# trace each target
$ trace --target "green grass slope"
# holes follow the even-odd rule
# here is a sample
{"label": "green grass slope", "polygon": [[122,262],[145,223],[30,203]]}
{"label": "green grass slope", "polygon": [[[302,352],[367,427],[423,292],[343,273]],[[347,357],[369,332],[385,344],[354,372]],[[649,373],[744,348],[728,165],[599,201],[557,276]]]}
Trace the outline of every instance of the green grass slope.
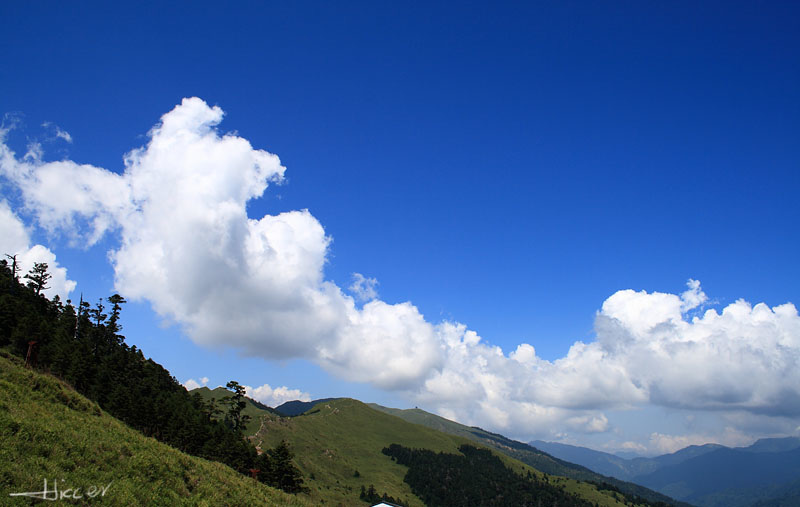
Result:
{"label": "green grass slope", "polygon": [[[55,378],[24,368],[19,359],[0,352],[0,505],[30,505],[31,498],[9,496],[13,493],[43,491],[45,478],[52,496],[54,480],[62,493],[70,487],[69,495],[84,495],[77,504],[128,505],[315,505],[304,498],[285,494],[241,475],[224,465],[190,456],[133,430],[104,412],[97,406]],[[89,498],[92,487],[106,489],[104,494]]]}
{"label": "green grass slope", "polygon": [[527,444],[509,439],[501,435],[489,432],[476,427],[470,427],[418,409],[398,409],[369,404],[371,408],[410,422],[466,439],[474,443],[480,443],[545,473],[569,478],[581,481],[592,481],[600,483],[607,483],[627,494],[642,497],[654,502],[661,502],[679,505],[687,505],[645,487],[598,474],[585,467],[558,459]]}
{"label": "green grass slope", "polygon": [[[374,485],[379,494],[385,493],[412,505],[422,505],[421,500],[413,495],[408,485],[403,481],[407,468],[394,462],[380,451],[394,442],[406,447],[458,454],[460,444],[476,445],[474,441],[419,425],[373,409],[357,400],[343,398],[321,403],[302,415],[295,417],[266,416],[261,428],[254,438],[256,443],[264,447],[271,447],[283,440],[289,442],[295,454],[295,462],[302,471],[312,500],[318,504],[341,505],[367,505],[358,501],[362,486]],[[623,505],[610,491],[599,491],[590,484],[570,479],[551,477],[550,481],[563,487],[567,492],[574,493],[601,506]],[[530,470],[534,473],[542,475],[530,467],[501,453],[495,453],[513,470],[524,473]]]}

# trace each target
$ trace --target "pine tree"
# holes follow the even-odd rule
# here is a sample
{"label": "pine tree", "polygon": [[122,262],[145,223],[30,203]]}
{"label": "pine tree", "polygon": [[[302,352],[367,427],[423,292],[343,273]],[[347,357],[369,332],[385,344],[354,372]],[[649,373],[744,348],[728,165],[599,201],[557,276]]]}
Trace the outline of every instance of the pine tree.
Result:
{"label": "pine tree", "polygon": [[121,309],[121,305],[127,302],[123,297],[116,293],[113,295],[106,299],[113,305],[112,308],[111,314],[108,321],[108,327],[110,332],[115,334],[119,332],[123,328],[118,323],[120,315]]}
{"label": "pine tree", "polygon": [[303,480],[302,475],[292,462],[293,455],[286,441],[283,441],[274,448],[267,451],[269,457],[271,472],[271,476],[268,483],[285,491],[291,493],[297,493],[303,491]]}
{"label": "pine tree", "polygon": [[50,288],[47,283],[53,276],[47,272],[48,267],[47,263],[41,262],[43,263],[35,263],[34,266],[24,278],[29,279],[27,286],[35,291],[36,295],[39,296],[41,292]]}
{"label": "pine tree", "polygon": [[234,392],[233,396],[224,398],[229,404],[229,410],[226,416],[226,421],[235,432],[239,432],[243,431],[247,423],[251,419],[249,415],[241,414],[248,404],[244,400],[245,388],[235,381],[230,381],[226,384],[226,388]]}

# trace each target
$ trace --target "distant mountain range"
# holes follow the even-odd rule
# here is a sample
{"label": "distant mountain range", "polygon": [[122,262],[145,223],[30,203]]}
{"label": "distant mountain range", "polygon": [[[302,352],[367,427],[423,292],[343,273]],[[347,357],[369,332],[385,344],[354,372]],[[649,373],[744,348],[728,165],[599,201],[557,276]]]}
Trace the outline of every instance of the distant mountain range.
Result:
{"label": "distant mountain range", "polygon": [[785,506],[800,505],[800,437],[762,439],[747,447],[730,448],[715,444],[687,447],[674,453],[650,458],[639,457],[627,459],[611,454],[576,446],[540,441],[529,442],[533,446],[561,459],[582,465],[598,473],[637,483],[665,494],[673,498],[704,507]]}

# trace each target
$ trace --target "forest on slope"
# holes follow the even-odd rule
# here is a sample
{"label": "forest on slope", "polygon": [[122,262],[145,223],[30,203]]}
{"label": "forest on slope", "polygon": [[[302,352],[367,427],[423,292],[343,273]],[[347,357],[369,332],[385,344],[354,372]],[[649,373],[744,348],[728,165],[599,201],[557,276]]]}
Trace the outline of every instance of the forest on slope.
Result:
{"label": "forest on slope", "polygon": [[233,391],[222,409],[198,395],[192,395],[163,367],[145,356],[136,346],[128,346],[121,332],[120,317],[125,300],[117,294],[98,301],[94,306],[81,300],[76,307],[70,300],[62,302],[58,296],[48,300],[43,293],[50,277],[47,264],[39,263],[20,279],[13,256],[12,263],[0,259],[0,348],[26,360],[27,364],[62,379],[111,415],[142,433],[191,455],[223,463],[242,474],[251,475],[251,470],[257,470],[257,480],[292,493],[302,491],[302,478],[292,463],[286,447],[279,445],[260,454],[242,434],[247,419],[241,414],[244,390],[235,381],[229,384]]}

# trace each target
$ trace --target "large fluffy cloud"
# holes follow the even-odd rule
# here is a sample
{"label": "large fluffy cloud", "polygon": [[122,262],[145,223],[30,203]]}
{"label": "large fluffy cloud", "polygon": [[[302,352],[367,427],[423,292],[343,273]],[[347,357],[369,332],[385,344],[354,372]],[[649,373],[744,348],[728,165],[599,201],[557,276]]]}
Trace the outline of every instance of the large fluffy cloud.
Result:
{"label": "large fluffy cloud", "polygon": [[119,235],[119,247],[109,254],[115,270],[115,289],[130,299],[148,299],[159,314],[181,324],[194,341],[206,345],[227,345],[264,358],[307,357],[350,379],[371,382],[386,389],[414,385],[440,363],[440,352],[432,327],[411,303],[391,305],[373,300],[360,309],[352,298],[322,276],[330,241],[321,225],[306,209],[252,219],[247,214],[247,201],[261,196],[270,183],[281,181],[285,170],[277,156],[252,147],[248,141],[235,135],[221,135],[216,128],[223,116],[222,110],[190,97],[163,116],[149,134],[148,144],[127,154],[123,173],[65,160],[46,163],[35,148],[19,159],[5,143],[0,154],[0,172],[19,188],[25,206],[37,215],[39,224],[50,231],[63,231],[90,245],[111,230]]}
{"label": "large fluffy cloud", "polygon": [[[683,313],[695,305],[689,297],[627,290],[618,292],[606,300],[597,319],[598,345],[612,360],[623,367],[631,381],[646,393],[650,402],[667,406],[709,409],[744,409],[751,412],[789,416],[800,416],[800,321],[795,305],[785,304],[770,308],[762,303],[753,306],[742,300],[730,304],[719,313],[712,309],[687,321]],[[687,291],[691,298],[699,290],[699,285],[689,282],[696,290]]]}
{"label": "large fluffy cloud", "polygon": [[[548,431],[593,433],[609,431],[611,425],[605,412],[653,405],[706,411],[737,412],[796,421],[800,414],[800,318],[792,303],[771,307],[738,301],[720,310],[702,310],[707,299],[698,282],[691,279],[683,294],[622,290],[606,299],[596,317],[596,341],[575,343],[565,357],[551,362],[538,357],[532,344],[520,344],[515,350],[503,352],[460,323],[430,323],[410,301],[392,305],[377,298],[376,280],[356,274],[350,296],[324,276],[330,240],[321,224],[306,209],[259,217],[248,217],[247,202],[263,195],[269,184],[281,182],[285,169],[275,155],[253,148],[246,139],[217,131],[224,112],[192,97],[165,114],[151,131],[146,145],[127,153],[122,173],[68,161],[45,162],[37,149],[19,158],[4,144],[0,145],[0,174],[18,187],[25,206],[45,229],[63,231],[91,245],[108,232],[119,236],[118,247],[110,253],[117,290],[130,299],[148,299],[159,314],[180,324],[194,341],[207,346],[228,345],[251,355],[272,359],[299,357],[309,359],[342,377],[400,391],[444,415],[519,435],[554,435]],[[13,215],[6,205],[0,212]]]}

